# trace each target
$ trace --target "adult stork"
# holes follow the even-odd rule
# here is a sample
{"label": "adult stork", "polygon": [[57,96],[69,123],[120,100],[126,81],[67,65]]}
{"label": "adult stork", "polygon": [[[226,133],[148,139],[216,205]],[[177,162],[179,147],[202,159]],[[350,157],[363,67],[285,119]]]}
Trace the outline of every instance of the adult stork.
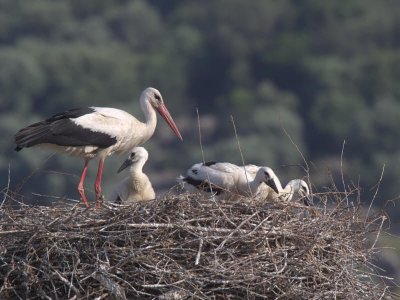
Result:
{"label": "adult stork", "polygon": [[226,162],[208,162],[204,163],[199,163],[195,164],[187,171],[187,175],[178,177],[178,181],[187,191],[192,192],[200,191],[223,197],[236,198],[236,196],[250,196],[257,195],[261,189],[264,190],[262,183],[266,183],[269,187],[265,186],[266,190],[272,189],[278,194],[278,190],[272,177],[276,176],[271,168],[265,167],[258,168],[256,174],[250,174],[245,168]]}
{"label": "adult stork", "polygon": [[40,146],[84,158],[84,165],[78,186],[78,191],[85,205],[89,206],[84,190],[84,181],[86,176],[89,160],[98,157],[99,163],[95,185],[95,192],[98,205],[100,207],[101,191],[101,183],[104,161],[109,155],[126,153],[136,146],[144,143],[153,135],[157,122],[156,111],[158,111],[175,134],[182,140],[182,136],[168,110],[159,91],[155,88],[149,87],[142,92],[140,98],[140,104],[145,116],[145,122],[142,122],[123,110],[105,107],[87,107],[72,109],[55,115],[43,121],[35,123],[18,131],[15,136],[16,151],[33,146]]}
{"label": "adult stork", "polygon": [[134,147],[127,158],[119,169],[118,173],[127,168],[129,172],[129,176],[126,177],[116,185],[109,199],[112,202],[122,204],[155,199],[155,193],[151,183],[147,175],[143,171],[143,167],[148,159],[148,151],[143,147]]}

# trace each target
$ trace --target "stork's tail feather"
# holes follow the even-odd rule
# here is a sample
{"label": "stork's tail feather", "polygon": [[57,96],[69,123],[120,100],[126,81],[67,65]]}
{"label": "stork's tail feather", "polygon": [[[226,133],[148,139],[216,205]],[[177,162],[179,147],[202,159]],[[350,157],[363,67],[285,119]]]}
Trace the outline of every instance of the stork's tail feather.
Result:
{"label": "stork's tail feather", "polygon": [[42,122],[40,122],[31,125],[22,129],[16,133],[14,137],[14,141],[17,146],[16,145],[15,151],[19,151],[26,147],[29,147],[42,143],[45,136],[49,134],[49,125]]}

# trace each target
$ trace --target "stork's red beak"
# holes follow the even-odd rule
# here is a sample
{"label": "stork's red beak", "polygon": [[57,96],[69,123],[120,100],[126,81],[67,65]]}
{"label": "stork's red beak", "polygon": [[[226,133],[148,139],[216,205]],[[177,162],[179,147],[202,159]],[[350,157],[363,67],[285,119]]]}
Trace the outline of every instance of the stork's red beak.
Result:
{"label": "stork's red beak", "polygon": [[183,139],[176,125],[167,108],[164,104],[162,104],[156,108],[157,110],[164,119],[169,126],[172,130],[178,137],[180,140],[184,140]]}

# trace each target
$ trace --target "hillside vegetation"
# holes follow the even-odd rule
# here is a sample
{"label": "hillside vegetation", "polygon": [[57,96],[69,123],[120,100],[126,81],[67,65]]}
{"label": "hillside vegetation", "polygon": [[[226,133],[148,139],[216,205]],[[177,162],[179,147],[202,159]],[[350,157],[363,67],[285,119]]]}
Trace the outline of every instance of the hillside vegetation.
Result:
{"label": "hillside vegetation", "polygon": [[[32,192],[57,196],[76,196],[75,185],[82,164],[81,160],[57,156],[47,160],[49,153],[29,149],[17,154],[13,152],[13,135],[18,129],[42,118],[72,107],[89,105],[119,107],[142,117],[137,101],[142,88],[153,86],[159,89],[183,133],[184,143],[177,142],[163,124],[157,129],[157,136],[146,145],[150,153],[147,172],[159,181],[167,180],[163,187],[172,186],[175,178],[193,163],[202,159],[198,144],[196,107],[203,126],[203,143],[206,159],[241,162],[230,117],[233,115],[246,162],[271,166],[286,181],[291,177],[304,175],[301,156],[284,131],[292,138],[310,164],[312,180],[318,190],[323,190],[329,181],[329,173],[336,181],[342,168],[349,181],[360,182],[366,200],[380,176],[382,167],[386,163],[384,176],[375,204],[380,205],[398,196],[400,134],[398,123],[400,116],[400,20],[400,6],[393,0],[356,0],[323,2],[314,0],[290,1],[241,0],[195,1],[139,1],[111,0],[61,1],[39,0],[35,1],[3,0],[0,4],[0,136],[0,182],[2,187],[7,186],[9,165],[11,173],[11,188],[33,200]],[[111,186],[116,179],[114,163],[111,159],[106,164],[105,184]],[[340,158],[344,139],[346,140],[342,165]],[[398,216],[399,210],[397,206],[390,210]],[[94,171],[90,171],[89,183],[93,181]]]}

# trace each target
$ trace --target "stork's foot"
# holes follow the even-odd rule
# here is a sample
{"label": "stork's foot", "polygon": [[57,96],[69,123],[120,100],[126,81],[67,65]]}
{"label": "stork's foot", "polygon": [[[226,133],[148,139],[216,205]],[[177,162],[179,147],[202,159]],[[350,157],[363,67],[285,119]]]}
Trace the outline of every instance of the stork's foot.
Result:
{"label": "stork's foot", "polygon": [[101,196],[97,197],[97,201],[96,208],[101,208],[101,205],[105,202],[105,198],[104,195],[99,195]]}
{"label": "stork's foot", "polygon": [[87,199],[82,197],[81,198],[86,208],[90,208],[90,206]]}
{"label": "stork's foot", "polygon": [[78,191],[84,204],[87,207],[85,208],[89,208],[90,207],[87,199],[85,195],[83,187],[81,190],[78,186]]}

